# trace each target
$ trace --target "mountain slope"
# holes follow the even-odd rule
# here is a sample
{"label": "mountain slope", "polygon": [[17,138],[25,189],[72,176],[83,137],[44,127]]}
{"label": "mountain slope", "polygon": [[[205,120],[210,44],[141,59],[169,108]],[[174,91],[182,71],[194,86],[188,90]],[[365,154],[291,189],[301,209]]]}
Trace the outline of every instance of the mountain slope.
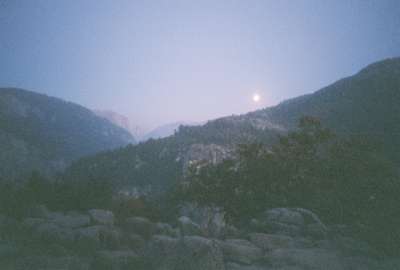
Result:
{"label": "mountain slope", "polygon": [[355,75],[341,80],[312,94],[286,101],[275,107],[269,108],[254,114],[271,120],[277,125],[281,125],[288,129],[290,129],[294,127],[298,118],[304,115],[314,116],[319,118],[325,125],[333,129],[340,134],[359,134],[368,136],[383,143],[387,151],[395,160],[400,161],[400,125],[400,58],[394,58],[378,62],[368,66]]}
{"label": "mountain slope", "polygon": [[83,156],[93,154],[100,151],[123,146],[133,141],[132,136],[126,131],[114,125],[108,121],[95,115],[89,110],[76,104],[59,99],[21,89],[9,88],[0,88],[0,161],[2,165],[0,169],[0,176],[6,178],[17,178],[35,169],[48,173],[54,172],[62,169],[72,161]]}
{"label": "mountain slope", "polygon": [[[101,154],[78,161],[67,171],[66,178],[71,179],[72,177],[82,179],[101,177],[126,185],[137,185],[168,186],[176,180],[194,156],[197,162],[211,156],[213,160],[219,160],[221,156],[226,156],[234,144],[255,141],[272,143],[277,139],[277,135],[295,128],[297,120],[304,115],[314,116],[320,118],[323,124],[344,135],[357,134],[363,134],[383,142],[387,153],[395,161],[400,159],[400,58],[386,60],[372,64],[355,75],[341,80],[312,94],[285,101],[276,106],[238,116],[232,116],[210,121],[203,126],[183,127],[173,136],[159,140],[151,140],[136,146]],[[164,168],[162,176],[156,174],[158,168]]]}

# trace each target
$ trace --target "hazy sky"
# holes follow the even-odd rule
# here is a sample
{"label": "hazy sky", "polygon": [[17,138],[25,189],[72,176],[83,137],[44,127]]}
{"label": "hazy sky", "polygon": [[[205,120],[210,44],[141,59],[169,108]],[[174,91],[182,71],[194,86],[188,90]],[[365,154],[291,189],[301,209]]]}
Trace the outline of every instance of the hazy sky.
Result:
{"label": "hazy sky", "polygon": [[[385,58],[400,55],[400,0],[324,1],[320,0],[260,1],[245,0],[239,1],[202,1],[188,0],[184,1],[60,0],[0,0],[0,86],[15,86],[63,98],[93,108],[113,110],[131,117],[137,124],[147,128],[161,124],[180,120],[199,121],[226,115],[242,113],[279,102],[287,98],[314,91],[340,78],[354,73],[367,64]],[[252,100],[252,96],[256,91],[262,98],[257,105]]]}

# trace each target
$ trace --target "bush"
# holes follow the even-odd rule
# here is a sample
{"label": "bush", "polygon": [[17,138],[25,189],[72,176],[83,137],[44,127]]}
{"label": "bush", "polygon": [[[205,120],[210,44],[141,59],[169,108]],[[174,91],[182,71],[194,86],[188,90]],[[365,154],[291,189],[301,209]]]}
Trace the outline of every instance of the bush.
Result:
{"label": "bush", "polygon": [[112,199],[113,191],[111,184],[104,181],[91,181],[73,182],[53,181],[34,171],[29,178],[24,182],[19,183],[8,181],[0,181],[0,212],[12,217],[21,217],[25,215],[33,205],[43,204],[54,210],[62,211],[71,210],[84,210],[94,208],[110,208]]}
{"label": "bush", "polygon": [[26,214],[30,207],[35,204],[44,204],[48,203],[53,193],[53,185],[48,179],[37,172],[32,172],[31,176],[24,182],[18,183],[10,181],[0,181],[0,212],[13,217],[20,217]]}
{"label": "bush", "polygon": [[112,200],[113,190],[111,183],[100,180],[88,180],[86,181],[74,181],[70,182],[64,181],[59,181],[54,184],[54,196],[49,206],[52,208],[59,210],[83,210],[95,208],[110,208]]}

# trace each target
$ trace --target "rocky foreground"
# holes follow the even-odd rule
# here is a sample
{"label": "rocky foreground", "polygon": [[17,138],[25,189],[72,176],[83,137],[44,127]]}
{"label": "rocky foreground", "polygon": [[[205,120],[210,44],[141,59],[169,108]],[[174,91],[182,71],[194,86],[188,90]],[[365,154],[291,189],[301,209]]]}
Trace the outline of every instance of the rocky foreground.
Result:
{"label": "rocky foreground", "polygon": [[34,269],[47,270],[98,270],[102,269],[119,270],[129,269],[180,270],[304,270],[308,269],[337,270],[400,269],[400,259],[384,259],[378,256],[378,252],[365,243],[347,237],[344,226],[326,227],[315,214],[305,209],[295,208],[277,208],[268,210],[262,215],[251,220],[250,224],[241,229],[226,224],[221,213],[210,211],[193,211],[189,209],[174,225],[163,223],[154,223],[143,217],[130,217],[121,221],[116,219],[111,211],[95,209],[84,212],[51,212],[41,205],[33,208],[29,216],[20,221],[0,215],[0,269],[9,270],[13,269],[24,270]]}

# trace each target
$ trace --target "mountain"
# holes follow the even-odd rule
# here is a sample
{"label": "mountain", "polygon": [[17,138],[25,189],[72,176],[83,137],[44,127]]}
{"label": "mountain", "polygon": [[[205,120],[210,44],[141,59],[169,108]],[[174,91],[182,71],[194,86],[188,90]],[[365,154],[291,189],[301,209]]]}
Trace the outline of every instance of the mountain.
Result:
{"label": "mountain", "polygon": [[98,116],[106,119],[113,123],[113,124],[125,129],[128,131],[131,129],[131,125],[128,117],[125,116],[112,111],[106,110],[93,110],[94,113]]}
{"label": "mountain", "polygon": [[276,125],[291,129],[295,127],[298,118],[305,115],[314,116],[320,119],[322,123],[340,134],[357,134],[369,137],[383,143],[386,152],[396,161],[400,161],[400,58],[392,58],[371,64],[353,76],[342,79],[312,94],[299,97],[282,103],[275,107],[249,114],[250,118],[257,118],[268,119]]}
{"label": "mountain", "polygon": [[14,179],[22,176],[33,170],[38,170],[48,173],[56,172],[66,167],[70,162],[86,155],[94,154],[100,151],[121,147],[133,142],[133,138],[128,132],[104,119],[97,116],[91,111],[79,105],[56,98],[21,89],[11,88],[0,88],[0,177]]}
{"label": "mountain", "polygon": [[156,128],[141,137],[141,141],[145,141],[149,139],[158,139],[167,137],[172,135],[177,131],[178,131],[180,126],[197,126],[203,124],[201,123],[189,122],[179,121],[181,122],[177,122],[163,125]]}
{"label": "mountain", "polygon": [[174,184],[184,172],[188,165],[206,160],[217,162],[223,158],[229,156],[236,144],[249,142],[260,141],[269,144],[274,143],[279,135],[295,128],[297,120],[304,115],[318,117],[324,125],[343,135],[362,134],[382,142],[386,153],[395,162],[400,162],[400,57],[381,61],[370,65],[354,75],[340,80],[314,93],[285,101],[276,106],[237,116],[230,116],[210,121],[202,126],[183,126],[172,136],[157,140],[152,140],[122,149],[107,152],[80,160],[72,165],[65,174],[65,179],[77,178],[82,179],[102,177],[122,186],[139,186],[162,190]]}
{"label": "mountain", "polygon": [[93,110],[94,113],[98,116],[106,119],[115,125],[120,127],[126,130],[131,133],[131,134],[135,139],[136,140],[138,134],[135,133],[137,133],[134,126],[131,122],[129,118],[126,116],[113,111],[107,110]]}

